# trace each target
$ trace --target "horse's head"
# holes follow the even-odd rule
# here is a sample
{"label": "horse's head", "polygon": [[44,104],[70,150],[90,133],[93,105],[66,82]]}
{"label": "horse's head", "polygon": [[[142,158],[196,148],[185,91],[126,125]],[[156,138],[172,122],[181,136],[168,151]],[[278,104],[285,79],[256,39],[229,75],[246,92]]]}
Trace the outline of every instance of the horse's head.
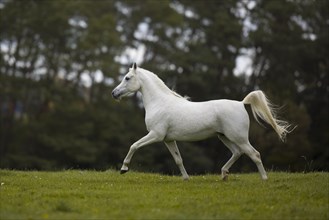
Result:
{"label": "horse's head", "polygon": [[129,69],[129,71],[125,76],[119,85],[112,91],[112,95],[114,99],[120,100],[121,98],[129,95],[132,94],[140,89],[141,85],[136,73],[137,71],[137,66],[135,62],[132,67],[132,68]]}

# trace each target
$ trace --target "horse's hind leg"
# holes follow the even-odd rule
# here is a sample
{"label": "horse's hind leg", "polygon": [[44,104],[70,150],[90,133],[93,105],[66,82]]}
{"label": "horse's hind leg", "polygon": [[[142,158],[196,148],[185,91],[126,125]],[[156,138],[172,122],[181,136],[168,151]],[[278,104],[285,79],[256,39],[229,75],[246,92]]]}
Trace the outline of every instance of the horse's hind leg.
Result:
{"label": "horse's hind leg", "polygon": [[269,179],[268,178],[266,172],[264,168],[261,160],[260,153],[256,150],[253,147],[249,142],[243,143],[245,144],[240,144],[239,146],[243,152],[251,158],[256,165],[260,174],[262,179],[265,180]]}
{"label": "horse's hind leg", "polygon": [[173,157],[175,161],[181,172],[182,176],[184,180],[188,180],[189,178],[188,174],[187,173],[183,164],[183,161],[180,154],[179,150],[175,141],[171,141],[173,142],[165,142],[165,144]]}
{"label": "horse's hind leg", "polygon": [[227,138],[223,135],[218,135],[218,137],[232,153],[232,156],[222,168],[221,171],[222,178],[223,180],[227,180],[228,178],[229,170],[232,165],[237,161],[242,154],[242,152],[239,148],[238,146],[237,146]]}

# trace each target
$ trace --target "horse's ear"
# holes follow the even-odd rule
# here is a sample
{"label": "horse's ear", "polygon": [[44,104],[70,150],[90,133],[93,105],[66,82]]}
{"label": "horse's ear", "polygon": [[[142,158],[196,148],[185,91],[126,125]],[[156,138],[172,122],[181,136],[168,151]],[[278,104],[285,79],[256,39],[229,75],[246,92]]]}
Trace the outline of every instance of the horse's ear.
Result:
{"label": "horse's ear", "polygon": [[132,67],[134,71],[135,70],[137,69],[137,64],[134,62]]}

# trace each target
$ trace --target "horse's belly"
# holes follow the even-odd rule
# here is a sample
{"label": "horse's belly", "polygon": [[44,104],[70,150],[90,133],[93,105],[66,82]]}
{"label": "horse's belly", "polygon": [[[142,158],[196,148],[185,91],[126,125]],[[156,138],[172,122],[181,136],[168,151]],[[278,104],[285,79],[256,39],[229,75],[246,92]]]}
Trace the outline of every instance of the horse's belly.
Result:
{"label": "horse's belly", "polygon": [[198,105],[192,105],[173,113],[168,118],[168,127],[166,135],[166,139],[170,140],[185,141],[196,141],[205,139],[215,135],[218,130],[218,125],[217,116],[214,111],[210,108],[206,108]]}
{"label": "horse's belly", "polygon": [[169,129],[165,138],[166,141],[197,141],[205,139],[210,137],[216,135],[216,131],[214,129],[210,128],[196,128],[186,127],[183,129],[175,129],[173,128]]}

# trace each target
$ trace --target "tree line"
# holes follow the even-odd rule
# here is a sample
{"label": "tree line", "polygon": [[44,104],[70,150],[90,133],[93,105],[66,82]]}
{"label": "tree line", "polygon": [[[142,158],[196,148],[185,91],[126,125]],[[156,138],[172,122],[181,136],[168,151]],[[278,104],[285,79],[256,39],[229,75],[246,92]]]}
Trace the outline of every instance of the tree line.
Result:
{"label": "tree line", "polygon": [[[250,139],[255,148],[261,152],[264,164],[267,169],[297,171],[328,170],[329,153],[328,144],[328,20],[328,2],[324,0],[291,1],[287,0],[235,0],[219,1],[215,0],[199,1],[175,0],[106,0],[102,1],[30,0],[8,0],[0,2],[1,29],[0,36],[1,53],[0,62],[0,168],[50,170],[74,168],[102,170],[119,167],[131,144],[146,134],[142,104],[138,95],[117,104],[111,97],[112,90],[133,62],[157,74],[171,88],[180,94],[190,96],[192,101],[200,101],[223,98],[241,100],[252,90],[261,89],[280,109],[280,116],[298,127],[287,138],[287,143],[282,143],[268,126],[264,128],[251,121]],[[208,140],[194,143],[179,143],[186,168],[191,173],[219,172],[221,166],[230,158],[230,152],[214,137]],[[134,157],[131,168],[139,170],[169,173],[178,173],[176,166],[165,146],[160,143],[141,149]],[[247,157],[243,157],[231,168],[240,171],[257,170]],[[249,65],[238,72],[236,67],[239,60],[244,60]]]}

